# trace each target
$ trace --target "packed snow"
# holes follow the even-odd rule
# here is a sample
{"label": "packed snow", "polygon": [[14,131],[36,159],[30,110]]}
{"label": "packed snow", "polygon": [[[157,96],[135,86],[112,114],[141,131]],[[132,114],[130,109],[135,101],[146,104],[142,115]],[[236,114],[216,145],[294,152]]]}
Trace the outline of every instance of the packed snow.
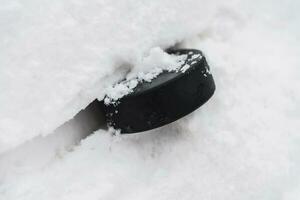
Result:
{"label": "packed snow", "polygon": [[[298,10],[300,3],[296,0],[281,1],[277,0],[240,0],[224,1],[158,0],[148,1],[126,0],[122,1],[92,0],[49,1],[31,0],[24,2],[20,0],[2,0],[0,8],[0,81],[0,199],[19,200],[134,199],[233,200],[261,199],[266,200],[298,200],[300,196],[300,92],[300,32],[299,28],[300,16]],[[127,77],[152,70],[153,65],[137,65],[154,50],[158,52],[173,45],[180,47],[202,49],[207,59],[217,87],[215,94],[209,102],[192,114],[174,123],[158,129],[138,134],[113,136],[109,131],[99,130],[84,139],[77,137],[76,130],[85,123],[73,125],[60,134],[52,131],[67,121],[96,98],[102,99],[110,86]]]}

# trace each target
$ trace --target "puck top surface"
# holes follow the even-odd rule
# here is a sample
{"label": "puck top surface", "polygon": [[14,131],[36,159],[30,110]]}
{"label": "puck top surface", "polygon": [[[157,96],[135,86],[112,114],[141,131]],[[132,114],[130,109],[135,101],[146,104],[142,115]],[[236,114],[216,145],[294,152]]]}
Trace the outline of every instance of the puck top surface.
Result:
{"label": "puck top surface", "polygon": [[[194,67],[196,67],[197,63],[201,61],[204,58],[202,52],[197,50],[176,50],[178,51],[173,50],[173,51],[169,50],[168,53],[172,54],[181,55],[185,55],[187,56],[184,62],[180,68],[178,70],[174,71],[164,71],[156,77],[150,82],[143,81],[138,83],[138,85],[132,90],[134,91],[128,94],[129,95],[124,96],[124,98],[134,96],[141,95],[142,93],[149,92],[159,87],[161,87],[171,81],[175,81],[176,79],[180,79],[180,77],[184,76],[185,73],[189,73],[189,71],[192,71]],[[207,64],[207,68],[204,72],[208,72],[209,68]],[[187,69],[183,69],[185,65],[186,67],[187,65]]]}

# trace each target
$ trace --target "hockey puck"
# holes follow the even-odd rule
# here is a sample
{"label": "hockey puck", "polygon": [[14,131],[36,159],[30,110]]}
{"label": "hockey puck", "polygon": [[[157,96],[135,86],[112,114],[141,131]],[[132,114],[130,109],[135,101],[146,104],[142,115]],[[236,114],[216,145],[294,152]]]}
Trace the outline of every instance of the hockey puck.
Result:
{"label": "hockey puck", "polygon": [[120,130],[121,133],[133,133],[145,131],[160,127],[175,121],[194,111],[210,99],[215,90],[215,84],[205,57],[201,51],[193,49],[181,49],[179,50],[172,50],[166,51],[170,54],[183,55],[187,55],[182,68],[188,66],[187,69],[176,71],[164,71],[150,82],[139,82],[131,93],[123,97],[113,104],[104,104],[104,112],[107,124],[115,129]]}

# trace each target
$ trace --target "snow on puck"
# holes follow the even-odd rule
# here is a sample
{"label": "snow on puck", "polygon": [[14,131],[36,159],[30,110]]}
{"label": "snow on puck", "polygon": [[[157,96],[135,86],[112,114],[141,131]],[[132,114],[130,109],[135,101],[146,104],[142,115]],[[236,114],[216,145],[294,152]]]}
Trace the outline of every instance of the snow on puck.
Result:
{"label": "snow on puck", "polygon": [[215,91],[215,86],[214,81],[205,58],[201,51],[193,49],[180,49],[178,50],[170,50],[166,53],[178,55],[186,55],[186,58],[179,69],[175,71],[169,71],[165,70],[154,78],[149,82],[145,81],[141,81],[135,84],[131,92],[113,103],[104,103],[104,109],[107,125],[123,133],[133,133],[145,131],[160,127],[175,121],[192,112],[208,101]]}

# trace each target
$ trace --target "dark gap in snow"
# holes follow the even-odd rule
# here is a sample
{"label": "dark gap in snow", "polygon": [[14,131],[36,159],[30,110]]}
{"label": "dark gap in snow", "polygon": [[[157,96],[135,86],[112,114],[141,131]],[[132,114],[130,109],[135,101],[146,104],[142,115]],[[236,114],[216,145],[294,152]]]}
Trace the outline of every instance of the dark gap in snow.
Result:
{"label": "dark gap in snow", "polygon": [[26,171],[30,171],[37,168],[46,166],[50,162],[54,159],[62,157],[65,152],[70,151],[83,139],[90,135],[95,131],[101,128],[105,129],[106,125],[102,109],[103,104],[97,100],[92,101],[85,109],[80,111],[74,118],[68,121],[56,129],[53,133],[46,136],[39,136],[10,151],[0,154],[0,175],[0,180],[4,180],[6,176],[10,175],[2,172],[8,171],[4,169],[14,169],[16,170],[9,170],[17,172],[21,169]]}

